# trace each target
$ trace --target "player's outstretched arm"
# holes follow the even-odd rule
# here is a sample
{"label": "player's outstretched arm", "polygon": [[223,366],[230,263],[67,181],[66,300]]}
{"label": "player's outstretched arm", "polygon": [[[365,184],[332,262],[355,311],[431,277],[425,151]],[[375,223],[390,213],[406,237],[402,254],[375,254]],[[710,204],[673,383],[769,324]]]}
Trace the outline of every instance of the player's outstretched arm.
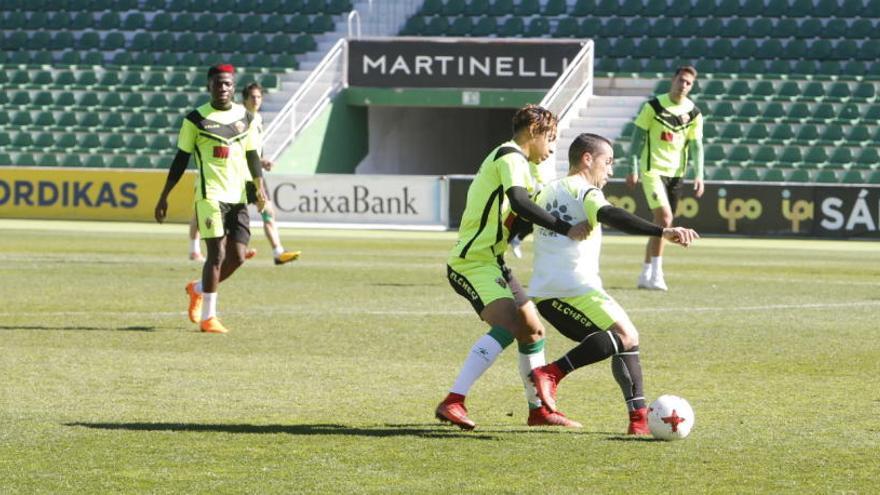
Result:
{"label": "player's outstretched arm", "polygon": [[156,205],[154,212],[154,217],[158,223],[162,223],[167,215],[167,198],[184,173],[190,158],[190,154],[178,149],[167,176],[165,185]]}
{"label": "player's outstretched arm", "polygon": [[561,219],[555,217],[538,205],[530,198],[527,190],[524,187],[514,186],[507,189],[506,193],[511,205],[511,209],[518,215],[524,219],[534,224],[548,229],[563,235],[569,235],[569,231],[573,228],[571,224]]}
{"label": "player's outstretched arm", "polygon": [[663,238],[669,241],[682,246],[687,247],[697,239],[699,239],[699,235],[695,230],[682,227],[663,228]]}

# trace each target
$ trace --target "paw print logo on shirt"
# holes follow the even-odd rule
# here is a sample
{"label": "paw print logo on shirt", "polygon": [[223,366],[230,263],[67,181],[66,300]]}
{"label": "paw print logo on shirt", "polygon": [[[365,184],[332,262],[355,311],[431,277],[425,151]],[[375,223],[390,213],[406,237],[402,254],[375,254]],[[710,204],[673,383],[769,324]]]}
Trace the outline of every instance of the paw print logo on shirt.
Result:
{"label": "paw print logo on shirt", "polygon": [[570,222],[574,218],[567,213],[567,206],[563,204],[564,205],[559,205],[557,200],[554,199],[553,201],[548,203],[545,208],[551,215],[558,219]]}

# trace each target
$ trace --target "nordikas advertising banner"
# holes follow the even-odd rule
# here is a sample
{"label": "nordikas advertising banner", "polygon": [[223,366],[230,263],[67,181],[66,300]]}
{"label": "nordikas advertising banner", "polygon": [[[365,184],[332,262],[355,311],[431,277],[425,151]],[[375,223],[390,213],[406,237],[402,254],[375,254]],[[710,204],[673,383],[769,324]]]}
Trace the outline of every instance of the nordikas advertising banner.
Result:
{"label": "nordikas advertising banner", "polygon": [[[144,170],[22,167],[0,167],[0,217],[9,218],[138,221],[154,221],[154,208],[167,176],[167,170]],[[169,197],[168,222],[188,222],[193,212],[194,173],[185,173]]]}
{"label": "nordikas advertising banner", "polygon": [[351,39],[348,46],[348,84],[355,87],[394,88],[524,89],[550,89],[584,45],[583,41],[535,39],[526,40],[512,39],[493,39],[487,40],[444,38]]}

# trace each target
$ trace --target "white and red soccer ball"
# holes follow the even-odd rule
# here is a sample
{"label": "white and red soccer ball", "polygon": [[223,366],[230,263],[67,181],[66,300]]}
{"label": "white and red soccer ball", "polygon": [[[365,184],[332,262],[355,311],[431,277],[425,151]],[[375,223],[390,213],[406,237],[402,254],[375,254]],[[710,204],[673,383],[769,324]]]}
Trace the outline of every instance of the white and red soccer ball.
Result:
{"label": "white and red soccer ball", "polygon": [[678,440],[687,437],[694,425],[695,417],[692,407],[685,399],[674,395],[661,395],[648,408],[648,426],[653,436],[658,439],[665,440]]}

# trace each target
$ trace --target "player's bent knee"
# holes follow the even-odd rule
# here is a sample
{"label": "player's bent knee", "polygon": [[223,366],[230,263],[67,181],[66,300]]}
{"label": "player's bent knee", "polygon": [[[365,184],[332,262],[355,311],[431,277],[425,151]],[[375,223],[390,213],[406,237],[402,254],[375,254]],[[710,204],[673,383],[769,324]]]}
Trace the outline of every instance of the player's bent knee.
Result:
{"label": "player's bent knee", "polygon": [[639,334],[635,327],[631,324],[627,324],[615,323],[612,329],[620,337],[624,350],[629,350],[639,345]]}

